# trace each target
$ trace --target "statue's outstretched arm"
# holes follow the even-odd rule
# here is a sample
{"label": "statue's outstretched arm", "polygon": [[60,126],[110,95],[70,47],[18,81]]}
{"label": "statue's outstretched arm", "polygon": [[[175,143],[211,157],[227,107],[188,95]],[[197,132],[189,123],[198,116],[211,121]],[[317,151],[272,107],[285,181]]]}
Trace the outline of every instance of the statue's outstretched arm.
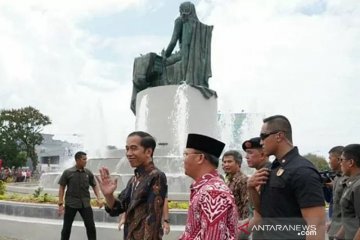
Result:
{"label": "statue's outstretched arm", "polygon": [[171,40],[165,52],[165,57],[169,57],[171,54],[176,45],[177,41],[181,42],[182,28],[183,23],[182,22],[181,18],[177,18],[175,21],[174,28]]}

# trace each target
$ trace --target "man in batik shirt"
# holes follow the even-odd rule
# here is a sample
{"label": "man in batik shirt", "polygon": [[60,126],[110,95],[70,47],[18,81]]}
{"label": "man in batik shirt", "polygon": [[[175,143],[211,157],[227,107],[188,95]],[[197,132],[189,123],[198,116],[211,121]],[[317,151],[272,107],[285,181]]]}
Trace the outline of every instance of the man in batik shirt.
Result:
{"label": "man in batik shirt", "polygon": [[[222,166],[225,173],[225,182],[232,192],[234,196],[238,212],[239,220],[242,226],[244,224],[248,221],[249,213],[249,199],[247,189],[247,181],[248,177],[241,171],[242,155],[237,151],[233,150],[229,150],[223,154],[222,161]],[[240,235],[238,239],[248,239],[249,233],[247,232]]]}
{"label": "man in batik shirt", "polygon": [[248,218],[249,208],[248,202],[247,183],[247,177],[241,170],[242,158],[241,154],[237,151],[233,150],[228,150],[230,151],[225,152],[222,159],[222,166],[224,171],[226,175],[225,180],[228,186],[232,192],[234,196],[236,204],[238,208],[239,218],[244,219]]}
{"label": "man in batik shirt", "polygon": [[147,133],[139,131],[130,134],[127,139],[126,146],[126,155],[131,166],[135,168],[135,174],[129,181],[125,189],[115,198],[113,194],[117,186],[117,180],[110,179],[109,170],[105,168],[100,168],[100,177],[96,177],[107,204],[106,211],[112,216],[117,216],[126,211],[126,219],[124,225],[124,240],[161,240],[163,235],[162,224],[162,216],[164,201],[167,194],[167,183],[165,173],[156,168],[152,160],[153,154],[156,144],[155,139]]}
{"label": "man in batik shirt", "polygon": [[237,227],[237,208],[231,191],[220,177],[217,171],[220,156],[225,144],[215,139],[203,135],[195,134],[189,134],[187,141],[186,148],[184,152],[184,164],[185,174],[194,179],[195,181],[191,186],[190,203],[185,231],[180,237],[181,240],[199,239],[204,240],[215,240],[225,239],[230,240],[235,239]]}

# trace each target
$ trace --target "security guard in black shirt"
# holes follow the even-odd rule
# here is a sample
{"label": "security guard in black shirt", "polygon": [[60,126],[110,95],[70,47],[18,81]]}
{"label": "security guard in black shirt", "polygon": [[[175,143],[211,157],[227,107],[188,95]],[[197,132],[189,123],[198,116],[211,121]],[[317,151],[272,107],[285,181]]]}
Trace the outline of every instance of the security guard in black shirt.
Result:
{"label": "security guard in black shirt", "polygon": [[[261,225],[253,227],[262,229],[265,239],[325,239],[325,215],[324,200],[322,188],[322,182],[319,174],[312,163],[299,155],[298,149],[292,145],[292,132],[290,123],[286,117],[280,115],[276,115],[263,120],[264,123],[262,127],[260,136],[265,154],[269,156],[274,155],[276,158],[273,162],[270,168],[263,168],[256,172],[248,181],[248,188],[256,209],[260,214],[262,218]],[[261,185],[260,195],[256,192],[255,187]]]}

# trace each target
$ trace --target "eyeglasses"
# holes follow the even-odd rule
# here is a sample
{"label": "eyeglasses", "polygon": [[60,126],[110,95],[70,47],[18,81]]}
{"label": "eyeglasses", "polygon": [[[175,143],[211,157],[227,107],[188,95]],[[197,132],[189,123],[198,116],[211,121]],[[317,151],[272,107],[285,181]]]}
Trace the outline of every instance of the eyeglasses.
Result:
{"label": "eyeglasses", "polygon": [[285,132],[282,130],[276,130],[272,131],[268,133],[260,133],[260,139],[263,140],[264,140],[271,135],[276,134],[280,132]]}
{"label": "eyeglasses", "polygon": [[200,155],[204,153],[190,153],[184,152],[183,155],[184,159],[185,158],[189,155]]}

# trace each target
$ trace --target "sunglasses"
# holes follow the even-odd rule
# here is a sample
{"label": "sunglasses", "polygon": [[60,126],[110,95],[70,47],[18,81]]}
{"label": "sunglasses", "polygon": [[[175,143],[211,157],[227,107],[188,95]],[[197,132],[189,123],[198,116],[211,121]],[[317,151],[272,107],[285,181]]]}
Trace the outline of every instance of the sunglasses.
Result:
{"label": "sunglasses", "polygon": [[263,140],[264,140],[271,135],[276,134],[280,132],[285,132],[281,130],[275,130],[273,131],[272,131],[268,133],[260,133],[260,139]]}

